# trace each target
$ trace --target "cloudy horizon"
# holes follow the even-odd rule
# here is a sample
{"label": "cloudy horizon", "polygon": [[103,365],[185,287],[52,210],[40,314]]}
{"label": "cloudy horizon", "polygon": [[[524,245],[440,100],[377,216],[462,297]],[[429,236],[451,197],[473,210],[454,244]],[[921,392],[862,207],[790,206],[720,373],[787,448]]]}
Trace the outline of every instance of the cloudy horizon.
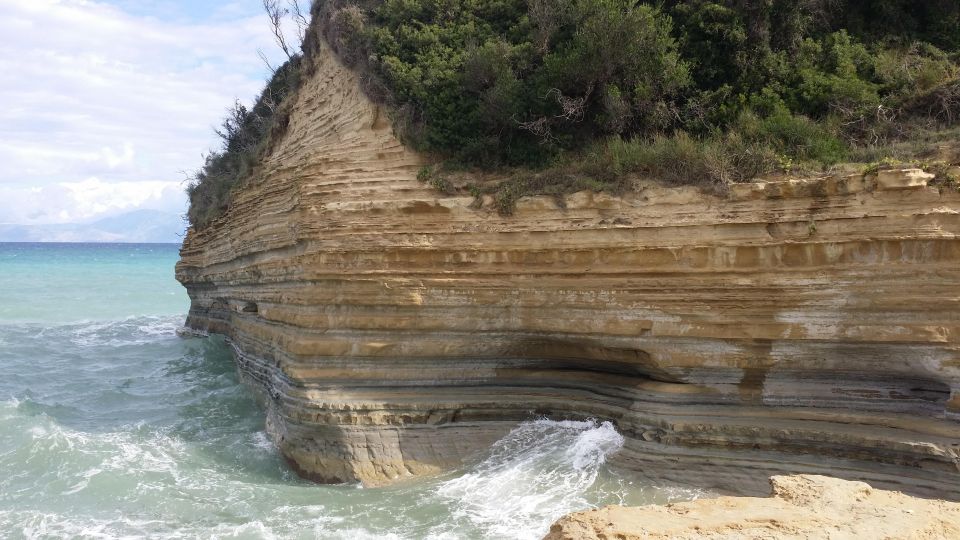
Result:
{"label": "cloudy horizon", "polygon": [[0,224],[37,225],[84,223],[136,210],[155,210],[182,215],[186,209],[185,180],[202,164],[203,154],[219,144],[213,130],[235,99],[249,103],[262,87],[269,71],[256,52],[261,49],[277,64],[283,53],[275,46],[259,0],[216,1],[208,0],[0,0],[0,115]]}

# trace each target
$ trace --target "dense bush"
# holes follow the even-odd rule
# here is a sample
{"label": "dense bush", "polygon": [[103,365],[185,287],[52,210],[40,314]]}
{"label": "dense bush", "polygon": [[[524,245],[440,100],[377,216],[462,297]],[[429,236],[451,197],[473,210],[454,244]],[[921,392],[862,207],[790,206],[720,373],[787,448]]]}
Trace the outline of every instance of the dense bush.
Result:
{"label": "dense bush", "polygon": [[[466,164],[540,166],[567,152],[611,136],[651,141],[683,132],[696,139],[723,140],[717,133],[731,133],[746,144],[765,144],[784,158],[830,163],[842,160],[850,144],[875,143],[906,133],[903,104],[956,78],[960,33],[960,3],[942,0],[918,3],[895,0],[671,0],[647,3],[628,0],[386,0],[379,2],[320,0],[314,12],[340,56],[361,70],[377,98],[392,104],[400,131],[417,147]],[[875,126],[896,118],[896,126]]]}
{"label": "dense bush", "polygon": [[319,2],[316,12],[323,20],[328,40],[348,63],[365,69],[369,86],[387,91],[374,93],[395,105],[408,141],[423,150],[455,155],[462,162],[492,165],[541,163],[563,149],[578,147],[602,134],[630,133],[668,127],[676,113],[676,100],[691,81],[686,64],[680,60],[669,18],[653,7],[622,0],[459,0],[444,1],[387,0],[362,10],[357,4]]}

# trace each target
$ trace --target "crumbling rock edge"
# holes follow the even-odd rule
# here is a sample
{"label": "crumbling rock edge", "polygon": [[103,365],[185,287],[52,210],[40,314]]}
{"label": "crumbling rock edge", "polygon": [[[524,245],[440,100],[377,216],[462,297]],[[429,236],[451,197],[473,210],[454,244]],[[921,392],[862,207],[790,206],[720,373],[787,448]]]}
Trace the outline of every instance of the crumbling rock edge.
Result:
{"label": "crumbling rock edge", "polygon": [[813,475],[770,477],[773,496],[766,498],[724,497],[658,506],[629,507],[613,506],[571,514],[560,519],[552,527],[545,540],[703,540],[748,540],[768,538],[782,540],[886,539],[891,540],[951,540],[960,538],[960,504],[912,497],[896,492],[874,489],[866,483]]}

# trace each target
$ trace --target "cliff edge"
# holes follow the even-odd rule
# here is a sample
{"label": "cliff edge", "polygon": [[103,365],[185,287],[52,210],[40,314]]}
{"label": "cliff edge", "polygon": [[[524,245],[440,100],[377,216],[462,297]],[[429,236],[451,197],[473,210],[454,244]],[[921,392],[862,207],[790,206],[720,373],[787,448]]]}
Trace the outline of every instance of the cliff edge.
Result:
{"label": "cliff edge", "polygon": [[931,188],[921,170],[903,170],[735,185],[726,197],[638,182],[636,191],[618,197],[584,191],[567,197],[564,209],[547,197],[523,198],[509,217],[471,198],[441,194],[415,178],[425,160],[398,142],[384,111],[364,97],[356,76],[323,47],[309,58],[312,73],[292,99],[289,123],[247,186],[236,193],[226,214],[185,238],[176,274],[192,298],[188,327],[226,335],[234,348],[241,373],[259,389],[268,412],[268,429],[283,455],[303,476],[323,482],[359,482],[375,485],[452,468],[507,432],[518,421],[542,415],[611,420],[628,440],[615,463],[658,481],[675,481],[747,493],[765,493],[770,474],[825,473],[922,495],[960,499],[960,193]]}

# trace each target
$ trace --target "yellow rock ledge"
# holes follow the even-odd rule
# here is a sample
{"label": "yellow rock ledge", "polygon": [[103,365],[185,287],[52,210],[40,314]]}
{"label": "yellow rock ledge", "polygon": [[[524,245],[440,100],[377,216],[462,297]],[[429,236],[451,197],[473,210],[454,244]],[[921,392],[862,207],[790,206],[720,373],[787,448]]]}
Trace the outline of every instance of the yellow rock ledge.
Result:
{"label": "yellow rock ledge", "polygon": [[628,507],[614,506],[568,515],[554,524],[544,540],[751,540],[765,539],[788,540],[954,540],[960,537],[960,504],[910,497],[898,492],[877,490],[862,482],[845,481],[822,476],[777,476],[770,479],[774,495],[769,498],[725,497],[661,506]]}

